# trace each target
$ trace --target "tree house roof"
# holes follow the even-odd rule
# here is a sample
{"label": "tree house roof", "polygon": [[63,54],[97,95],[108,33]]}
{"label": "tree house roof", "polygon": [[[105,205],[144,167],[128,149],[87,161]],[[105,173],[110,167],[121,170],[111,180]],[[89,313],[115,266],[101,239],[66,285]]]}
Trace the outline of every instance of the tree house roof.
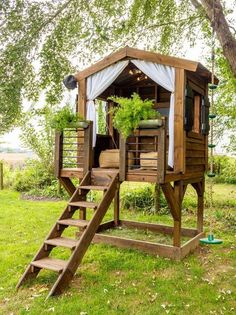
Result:
{"label": "tree house roof", "polygon": [[[190,71],[195,72],[199,75],[204,78],[209,82],[211,81],[211,72],[199,62],[193,61],[186,59],[171,56],[163,55],[158,53],[132,48],[127,46],[123,48],[103,58],[103,59],[87,68],[75,74],[75,78],[79,81],[86,78],[91,75],[119,61],[129,59],[139,59],[153,62],[164,65],[171,66],[177,68],[181,68]],[[218,80],[215,76],[215,82],[218,83]]]}

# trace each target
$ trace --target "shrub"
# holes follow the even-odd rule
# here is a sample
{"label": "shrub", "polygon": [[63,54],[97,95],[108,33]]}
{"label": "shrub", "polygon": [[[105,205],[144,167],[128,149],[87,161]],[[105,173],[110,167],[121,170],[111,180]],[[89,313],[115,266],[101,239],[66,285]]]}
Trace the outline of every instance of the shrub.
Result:
{"label": "shrub", "polygon": [[[133,189],[122,193],[121,198],[122,207],[128,210],[133,210],[142,211],[146,212],[150,214],[156,212],[155,207],[155,200],[154,187],[149,185],[146,185],[146,186]],[[161,193],[160,198],[160,209],[159,214],[164,214],[169,213],[169,211],[165,199]]]}
{"label": "shrub", "polygon": [[236,184],[236,159],[232,157],[224,156],[215,156],[214,159],[214,172],[216,173],[215,182],[222,183]]}

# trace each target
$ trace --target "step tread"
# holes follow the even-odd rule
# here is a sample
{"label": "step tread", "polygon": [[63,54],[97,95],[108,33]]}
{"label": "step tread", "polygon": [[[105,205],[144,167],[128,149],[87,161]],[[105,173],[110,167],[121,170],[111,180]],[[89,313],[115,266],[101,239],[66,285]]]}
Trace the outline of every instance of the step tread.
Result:
{"label": "step tread", "polygon": [[70,202],[69,205],[71,206],[75,206],[89,208],[96,209],[98,206],[98,204],[93,202],[83,201],[73,201],[75,202]]}
{"label": "step tread", "polygon": [[59,224],[78,227],[84,228],[87,227],[87,226],[89,222],[88,220],[75,219],[71,218],[70,219],[66,219],[58,220],[57,223]]}
{"label": "step tread", "polygon": [[34,261],[31,262],[31,265],[40,268],[42,268],[58,272],[62,272],[65,267],[66,267],[67,261],[59,259],[49,257],[45,257],[47,258],[44,258]]}
{"label": "step tread", "polygon": [[108,186],[96,185],[85,185],[87,186],[83,185],[85,186],[79,186],[80,189],[91,190],[99,190],[103,191],[108,189]]}
{"label": "step tread", "polygon": [[73,239],[62,237],[56,237],[58,238],[49,239],[44,242],[46,244],[56,246],[64,247],[68,248],[73,249],[76,247],[78,241]]}

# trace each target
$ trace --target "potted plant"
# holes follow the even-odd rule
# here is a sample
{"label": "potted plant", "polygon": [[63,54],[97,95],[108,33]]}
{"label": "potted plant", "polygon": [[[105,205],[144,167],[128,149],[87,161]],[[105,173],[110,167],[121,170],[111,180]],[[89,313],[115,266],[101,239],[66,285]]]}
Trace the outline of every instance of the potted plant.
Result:
{"label": "potted plant", "polygon": [[69,106],[64,106],[64,107],[57,111],[53,116],[51,120],[51,127],[57,130],[58,131],[62,131],[67,128],[87,128],[89,123],[76,113],[73,113]]}
{"label": "potted plant", "polygon": [[142,100],[137,93],[132,93],[131,98],[119,97],[115,97],[115,96],[108,98],[118,104],[118,106],[112,109],[114,127],[122,134],[124,138],[127,138],[135,129],[140,128],[156,128],[162,125],[161,114],[153,108],[153,100],[147,100],[149,99]]}

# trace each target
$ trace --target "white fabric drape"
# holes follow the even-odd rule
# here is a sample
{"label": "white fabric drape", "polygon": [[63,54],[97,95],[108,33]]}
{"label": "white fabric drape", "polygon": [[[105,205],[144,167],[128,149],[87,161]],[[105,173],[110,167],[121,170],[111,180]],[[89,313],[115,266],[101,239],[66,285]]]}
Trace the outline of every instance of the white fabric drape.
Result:
{"label": "white fabric drape", "polygon": [[86,119],[89,120],[93,121],[93,147],[95,146],[96,142],[96,111],[94,101],[101,93],[105,91],[127,66],[129,62],[128,60],[124,60],[126,61],[121,61],[106,68],[92,75],[87,78],[87,102],[86,106],[87,108],[87,112]]}
{"label": "white fabric drape", "polygon": [[147,61],[141,60],[131,60],[132,63],[151,79],[158,84],[163,87],[167,90],[171,92],[170,104],[169,117],[169,140],[168,161],[168,165],[174,168],[174,102],[175,80],[175,68],[168,66],[162,65]]}

